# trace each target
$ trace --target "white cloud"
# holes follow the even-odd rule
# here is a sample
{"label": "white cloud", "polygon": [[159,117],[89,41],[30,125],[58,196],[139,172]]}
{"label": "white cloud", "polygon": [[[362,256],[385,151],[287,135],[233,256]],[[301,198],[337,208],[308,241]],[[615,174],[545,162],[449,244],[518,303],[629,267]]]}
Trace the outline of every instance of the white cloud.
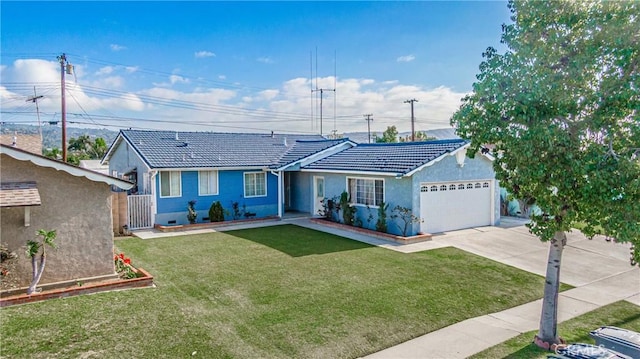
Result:
{"label": "white cloud", "polygon": [[127,47],[121,45],[115,44],[111,44],[110,47],[111,50],[116,52],[121,51],[127,49]]}
{"label": "white cloud", "polygon": [[226,76],[224,75],[218,75],[218,79],[223,80],[227,79],[226,78]]}
{"label": "white cloud", "polygon": [[190,82],[188,78],[185,78],[181,76],[177,75],[171,75],[169,78],[170,83],[173,85],[177,83],[188,83]]}
{"label": "white cloud", "polygon": [[214,57],[216,56],[216,54],[212,52],[208,51],[199,51],[194,53],[195,58],[199,58]]}
{"label": "white cloud", "polygon": [[[267,89],[253,90],[244,83],[234,90],[211,87],[210,83],[192,81],[178,74],[178,69],[165,83],[155,84],[135,82],[135,78],[128,75],[137,68],[102,67],[97,71],[83,73],[79,66],[76,81],[71,77],[67,77],[67,110],[70,114],[86,112],[94,117],[98,124],[109,123],[120,126],[153,129],[177,129],[194,131],[257,132],[267,131],[317,133],[320,126],[320,107],[319,94],[310,90],[316,87],[316,79],[293,78]],[[411,130],[410,106],[403,101],[414,98],[418,100],[414,105],[417,130],[448,127],[450,117],[459,108],[463,94],[443,86],[432,88],[406,84],[393,80],[382,80],[370,78],[338,78],[329,76],[317,78],[317,87],[328,90],[323,92],[323,133],[330,133],[335,124],[338,133],[367,131],[367,124],[362,115],[372,112],[374,120],[371,124],[372,132],[382,133],[388,126],[395,125],[401,133]],[[35,83],[38,93],[46,96],[39,103],[41,113],[60,113],[59,87],[54,86],[61,80],[58,61],[18,60],[2,69],[2,84],[0,96],[5,111],[25,111],[24,99],[33,94],[33,88],[22,88],[11,83]],[[146,121],[124,120],[97,120],[106,116],[147,119]],[[92,86],[92,91],[85,91],[84,86]],[[182,101],[180,105],[171,105],[174,101]],[[24,118],[30,118],[30,112],[25,112]],[[171,86],[180,84],[179,90]],[[334,122],[334,105],[336,117]],[[224,80],[224,74],[219,79]]]}
{"label": "white cloud", "polygon": [[274,62],[274,60],[269,57],[260,57],[255,60],[257,61],[266,64],[273,64]]}
{"label": "white cloud", "polygon": [[114,72],[114,67],[110,66],[106,66],[101,68],[95,73],[98,76],[108,75]]}
{"label": "white cloud", "polygon": [[414,55],[404,55],[406,56],[401,56],[396,59],[397,62],[410,62],[416,59]]}
{"label": "white cloud", "polygon": [[125,69],[127,73],[133,73],[138,71],[139,67],[137,66],[126,66]]}

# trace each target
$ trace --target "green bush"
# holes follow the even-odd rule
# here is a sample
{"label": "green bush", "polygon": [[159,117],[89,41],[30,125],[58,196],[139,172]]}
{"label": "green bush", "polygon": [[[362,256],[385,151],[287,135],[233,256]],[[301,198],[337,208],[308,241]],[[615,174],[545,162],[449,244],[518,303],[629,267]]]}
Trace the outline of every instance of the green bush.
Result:
{"label": "green bush", "polygon": [[343,216],[344,224],[350,225],[354,225],[354,218],[356,210],[355,208],[351,206],[350,201],[350,196],[345,190],[340,197],[340,206],[343,212]]}
{"label": "green bush", "polygon": [[378,218],[376,224],[376,230],[380,232],[386,233],[387,231],[387,225],[386,216],[387,218],[386,209],[387,211],[389,205],[383,202],[381,202],[379,207],[378,210]]}
{"label": "green bush", "polygon": [[209,218],[210,222],[223,222],[224,220],[224,210],[220,201],[216,201],[214,202],[213,202],[209,210]]}

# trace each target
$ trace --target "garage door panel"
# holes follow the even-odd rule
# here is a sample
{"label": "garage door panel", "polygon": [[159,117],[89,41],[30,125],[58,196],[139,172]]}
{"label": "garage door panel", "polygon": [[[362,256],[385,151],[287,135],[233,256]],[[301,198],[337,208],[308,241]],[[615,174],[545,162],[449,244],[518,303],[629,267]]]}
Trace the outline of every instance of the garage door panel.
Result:
{"label": "garage door panel", "polygon": [[421,225],[422,232],[435,233],[478,226],[491,225],[491,195],[492,181],[480,181],[428,184],[421,185],[421,217],[425,220]]}

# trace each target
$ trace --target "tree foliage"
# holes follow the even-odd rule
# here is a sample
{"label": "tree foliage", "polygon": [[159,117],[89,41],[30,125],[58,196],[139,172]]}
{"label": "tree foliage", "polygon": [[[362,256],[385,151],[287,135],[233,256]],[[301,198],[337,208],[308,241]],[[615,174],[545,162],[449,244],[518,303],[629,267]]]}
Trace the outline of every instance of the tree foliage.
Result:
{"label": "tree foliage", "polygon": [[388,126],[386,130],[383,133],[382,137],[376,137],[376,143],[393,143],[398,142],[398,132],[396,126]]}
{"label": "tree foliage", "polygon": [[81,135],[76,138],[71,138],[68,142],[68,154],[67,158],[68,162],[78,165],[80,160],[97,159],[101,159],[105,154],[107,150],[107,146],[106,142],[103,138],[99,137],[94,140],[91,139],[89,135]]}
{"label": "tree foliage", "polygon": [[633,1],[547,1],[509,1],[513,24],[503,26],[502,42],[508,47],[503,55],[493,48],[487,48],[472,93],[464,98],[462,106],[451,119],[461,137],[471,139],[471,149],[466,153],[475,154],[483,145],[492,144],[496,177],[505,188],[516,197],[533,199],[542,212],[531,217],[530,230],[543,240],[551,242],[539,338],[541,343],[557,343],[557,300],[562,249],[566,241],[565,233],[579,223],[585,225],[583,232],[590,237],[596,234],[596,227],[619,242],[632,242],[632,258],[637,262],[640,257],[640,80],[640,3]]}
{"label": "tree foliage", "polygon": [[[594,235],[597,227],[618,240],[638,243],[640,235],[640,113],[639,77],[640,55],[640,2],[555,2],[521,1],[509,3],[515,24],[503,26],[502,42],[509,47],[503,55],[492,48],[486,50],[472,94],[463,98],[463,104],[452,120],[462,138],[471,138],[472,154],[485,144],[494,144],[496,176],[507,189],[517,197],[534,199],[544,213],[533,218],[531,230],[544,240],[550,240],[556,231],[568,231],[576,221],[585,223],[584,233]],[[636,246],[634,256],[639,257],[640,246]]]}

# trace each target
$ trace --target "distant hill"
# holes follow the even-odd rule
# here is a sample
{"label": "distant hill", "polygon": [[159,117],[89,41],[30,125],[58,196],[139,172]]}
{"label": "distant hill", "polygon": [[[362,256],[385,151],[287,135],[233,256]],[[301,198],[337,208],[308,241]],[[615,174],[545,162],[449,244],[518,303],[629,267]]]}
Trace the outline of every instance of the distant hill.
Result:
{"label": "distant hill", "polygon": [[[105,129],[81,128],[67,127],[66,136],[67,134],[67,141],[71,138],[76,138],[82,135],[88,135],[93,139],[100,137],[104,139],[108,146],[111,144],[118,134],[118,132],[116,131]],[[43,125],[42,129],[43,139],[43,149],[61,148],[61,142],[62,130],[60,126]],[[38,126],[21,124],[3,123],[0,129],[0,133],[5,134],[12,134],[16,132],[20,134],[38,134],[39,132]]]}

